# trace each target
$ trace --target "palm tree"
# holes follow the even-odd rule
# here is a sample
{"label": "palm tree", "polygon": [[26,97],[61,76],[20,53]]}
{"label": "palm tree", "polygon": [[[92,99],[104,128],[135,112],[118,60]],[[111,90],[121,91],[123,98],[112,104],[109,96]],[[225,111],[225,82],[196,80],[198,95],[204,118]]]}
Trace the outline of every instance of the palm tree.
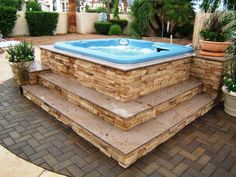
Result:
{"label": "palm tree", "polygon": [[119,15],[119,0],[114,0],[114,4],[113,15],[113,19],[119,19],[120,18]]}
{"label": "palm tree", "polygon": [[223,3],[226,8],[230,10],[236,11],[236,0],[223,0]]}
{"label": "palm tree", "polygon": [[[166,0],[164,5],[163,7],[163,11],[164,9],[166,18],[170,24],[170,29],[167,29],[170,34],[173,34],[174,30],[177,26],[181,26],[183,25],[191,19],[193,18],[194,12],[192,6],[191,1],[187,0]],[[181,7],[181,11],[179,10]]]}
{"label": "palm tree", "polygon": [[129,29],[132,36],[132,37],[136,38],[140,38],[144,35],[148,28],[150,20],[152,19],[154,12],[154,7],[151,1],[147,0],[135,0],[132,6],[131,7],[131,12],[132,20],[130,24],[130,29]]}
{"label": "palm tree", "polygon": [[123,0],[124,8],[124,14],[127,14],[127,10],[128,4],[127,0]]}
{"label": "palm tree", "polygon": [[[200,5],[201,11],[202,9],[205,13],[209,12],[212,13],[220,6],[221,0],[203,0],[201,4]],[[200,0],[196,0],[198,1]]]}
{"label": "palm tree", "polygon": [[156,9],[156,13],[155,13],[153,18],[150,22],[150,26],[157,36],[167,36],[170,34],[174,34],[175,29],[188,23],[194,18],[193,4],[191,0],[164,0],[166,1],[160,0],[155,0],[155,2],[152,7]]}
{"label": "palm tree", "polygon": [[[200,7],[205,13],[208,12],[213,13],[220,5],[222,3],[224,4],[224,8],[225,7],[229,10],[234,10],[235,12],[236,8],[236,0],[203,0],[201,4],[200,3]],[[193,0],[196,1],[201,1],[199,0]]]}
{"label": "palm tree", "polygon": [[191,0],[156,0],[152,1],[142,0],[135,0],[131,8],[131,15],[133,19],[130,25],[130,30],[131,34],[135,37],[142,37],[145,33],[149,25],[153,30],[157,36],[167,36],[170,34],[174,34],[175,29],[188,23],[192,20],[194,16],[193,5]]}
{"label": "palm tree", "polygon": [[113,1],[111,0],[102,0],[102,1],[105,5],[107,11],[106,15],[107,13],[107,21],[111,21],[110,20],[111,6]]}
{"label": "palm tree", "polygon": [[76,32],[76,0],[69,0],[68,3],[68,29],[69,33],[73,33]]}

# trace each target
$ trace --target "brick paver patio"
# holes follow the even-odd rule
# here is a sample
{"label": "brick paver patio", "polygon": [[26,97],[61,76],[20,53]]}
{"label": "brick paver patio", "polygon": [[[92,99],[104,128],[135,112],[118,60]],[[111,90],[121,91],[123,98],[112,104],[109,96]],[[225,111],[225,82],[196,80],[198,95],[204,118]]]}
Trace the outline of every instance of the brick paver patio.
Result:
{"label": "brick paver patio", "polygon": [[[111,177],[115,176],[132,177],[143,177],[148,176],[152,177],[165,176],[181,176],[185,177],[190,176],[202,177],[200,176],[229,177],[236,176],[236,119],[224,113],[223,109],[223,105],[219,105],[202,117],[195,121],[172,138],[139,160],[126,170],[121,168],[115,161],[107,157],[96,148],[73,132],[37,106],[22,96],[17,89],[13,79],[7,79],[1,82],[1,78],[0,81],[0,144],[15,154],[37,165],[56,172],[70,176],[80,176],[93,177],[102,176]],[[3,72],[10,71],[0,67],[0,77],[2,77]],[[0,55],[0,66],[4,60],[3,55]]]}

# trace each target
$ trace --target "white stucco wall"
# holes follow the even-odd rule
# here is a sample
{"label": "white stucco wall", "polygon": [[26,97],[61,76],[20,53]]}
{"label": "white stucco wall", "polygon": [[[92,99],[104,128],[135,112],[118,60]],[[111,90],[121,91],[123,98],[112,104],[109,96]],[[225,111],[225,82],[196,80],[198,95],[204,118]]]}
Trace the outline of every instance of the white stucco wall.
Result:
{"label": "white stucco wall", "polygon": [[25,12],[23,11],[19,11],[18,13],[18,17],[16,22],[15,27],[14,27],[11,35],[13,36],[28,35],[29,35],[29,32],[26,19],[25,18]]}
{"label": "white stucco wall", "polygon": [[[99,13],[78,13],[76,14],[77,22],[77,32],[83,34],[88,34],[95,33],[94,24],[94,23],[98,21],[99,17]],[[123,14],[119,15],[121,19],[127,19],[128,21],[130,20],[130,16],[128,15]],[[112,19],[112,14],[111,17]]]}
{"label": "white stucco wall", "polygon": [[[83,34],[88,34],[95,33],[94,24],[94,22],[97,22],[99,18],[99,13],[77,13],[76,16],[77,28],[77,32]],[[11,36],[18,36],[25,35],[29,35],[29,32],[26,19],[25,18],[25,13],[24,11],[20,11],[19,13],[18,11],[18,17],[14,28]],[[57,34],[64,34],[68,33],[68,19],[67,13],[63,12],[61,12],[60,11],[59,16],[57,27],[54,33]],[[130,19],[129,15],[120,14],[120,18],[130,20]],[[112,14],[111,17],[112,19]]]}
{"label": "white stucco wall", "polygon": [[55,31],[55,34],[64,34],[68,33],[68,17],[66,12],[61,12],[60,11],[59,16],[57,27]]}
{"label": "white stucco wall", "polygon": [[77,13],[76,15],[77,31],[79,33],[84,34],[95,33],[94,24],[94,22],[98,21],[99,15],[98,13]]}
{"label": "white stucco wall", "polygon": [[129,21],[131,20],[131,17],[129,15],[125,14],[119,14],[119,16],[121,19],[125,19]]}
{"label": "white stucco wall", "polygon": [[[27,22],[25,18],[25,12],[23,11],[19,11],[18,13],[18,17],[14,28],[13,29],[11,36],[18,36],[25,35],[29,35],[29,32]],[[55,34],[64,34],[68,32],[68,26],[67,13],[60,12],[59,15],[59,17],[57,27],[55,31]]]}

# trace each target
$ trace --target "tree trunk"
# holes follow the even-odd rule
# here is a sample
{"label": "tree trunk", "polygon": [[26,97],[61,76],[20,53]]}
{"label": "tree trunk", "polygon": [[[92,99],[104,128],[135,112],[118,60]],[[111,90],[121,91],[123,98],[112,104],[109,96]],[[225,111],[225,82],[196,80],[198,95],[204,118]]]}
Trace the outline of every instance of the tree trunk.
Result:
{"label": "tree trunk", "polygon": [[157,37],[158,36],[160,35],[160,29],[159,28],[154,26],[152,22],[150,22],[149,25]]}
{"label": "tree trunk", "polygon": [[68,29],[69,33],[75,33],[76,31],[76,0],[69,0],[68,5]]}
{"label": "tree trunk", "polygon": [[123,0],[124,8],[124,14],[127,14],[127,6],[128,8],[127,0]]}
{"label": "tree trunk", "polygon": [[92,0],[92,7],[94,7],[94,0]]}
{"label": "tree trunk", "polygon": [[109,23],[110,19],[110,2],[108,2],[110,1],[106,2],[107,14],[107,20]]}

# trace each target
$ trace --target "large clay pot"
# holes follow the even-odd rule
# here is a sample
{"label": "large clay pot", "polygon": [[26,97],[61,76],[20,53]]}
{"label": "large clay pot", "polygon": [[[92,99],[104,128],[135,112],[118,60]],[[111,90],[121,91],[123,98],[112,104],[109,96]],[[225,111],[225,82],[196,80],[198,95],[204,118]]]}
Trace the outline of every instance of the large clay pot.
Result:
{"label": "large clay pot", "polygon": [[222,90],[224,93],[224,111],[228,114],[234,117],[236,117],[236,93],[233,92],[233,93],[228,92],[228,91],[224,85],[222,88]]}
{"label": "large clay pot", "polygon": [[230,42],[220,42],[208,41],[200,40],[200,44],[201,50],[198,52],[202,55],[217,57],[221,57],[225,56],[225,52],[228,48],[230,44]]}

